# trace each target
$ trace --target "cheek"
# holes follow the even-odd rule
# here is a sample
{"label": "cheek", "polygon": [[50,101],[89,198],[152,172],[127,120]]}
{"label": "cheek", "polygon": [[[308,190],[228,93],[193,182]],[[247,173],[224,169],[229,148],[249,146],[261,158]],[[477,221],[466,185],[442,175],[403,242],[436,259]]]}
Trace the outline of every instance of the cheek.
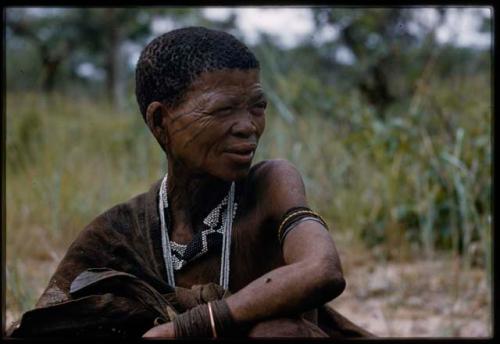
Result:
{"label": "cheek", "polygon": [[225,132],[223,126],[214,125],[212,122],[212,125],[208,125],[202,129],[199,136],[196,139],[196,146],[192,148],[197,150],[196,155],[198,155],[205,160],[209,160],[216,159],[221,150],[221,144],[224,140]]}
{"label": "cheek", "polygon": [[260,137],[263,133],[265,129],[266,119],[265,120],[265,115],[263,115],[258,118],[257,119],[255,123],[256,124],[257,132],[258,137]]}
{"label": "cheek", "polygon": [[210,130],[210,125],[211,124],[198,117],[190,116],[174,124],[176,125],[172,127],[171,134],[173,141],[176,141],[179,148],[183,150],[198,150],[205,145],[208,139],[207,135]]}

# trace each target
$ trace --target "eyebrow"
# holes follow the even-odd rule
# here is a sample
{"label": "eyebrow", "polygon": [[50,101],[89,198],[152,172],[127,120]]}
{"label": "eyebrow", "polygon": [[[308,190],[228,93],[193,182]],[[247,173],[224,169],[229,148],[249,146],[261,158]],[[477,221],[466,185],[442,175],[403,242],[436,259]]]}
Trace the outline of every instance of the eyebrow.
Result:
{"label": "eyebrow", "polygon": [[[232,94],[232,92],[226,92],[210,91],[211,95],[206,93],[197,101],[198,109],[202,109],[203,108],[208,109],[222,105],[235,105],[242,102],[242,97],[238,95]],[[267,96],[260,86],[259,88],[249,91],[250,94],[244,102],[249,103],[255,102],[261,100],[265,100],[267,103]],[[215,99],[210,96],[215,95]]]}

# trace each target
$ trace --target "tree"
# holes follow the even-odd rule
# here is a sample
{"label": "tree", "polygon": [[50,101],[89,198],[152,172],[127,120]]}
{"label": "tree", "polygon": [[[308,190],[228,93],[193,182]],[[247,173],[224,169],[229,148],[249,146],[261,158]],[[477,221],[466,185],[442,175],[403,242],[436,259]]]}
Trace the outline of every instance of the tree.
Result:
{"label": "tree", "polygon": [[[433,26],[427,28],[420,26],[420,30],[409,30],[409,22],[418,25],[413,9],[396,8],[382,9],[373,8],[367,9],[320,8],[314,10],[315,23],[318,28],[328,25],[334,26],[339,33],[338,43],[332,47],[336,50],[340,47],[347,48],[355,58],[355,64],[351,70],[354,83],[366,100],[375,107],[380,117],[384,117],[387,109],[391,104],[398,100],[409,96],[414,89],[416,80],[411,78],[404,81],[399,80],[401,75],[418,76],[436,45],[434,34],[437,27],[442,23],[444,16],[444,9],[438,9],[439,18]],[[414,59],[424,46],[427,53],[421,55],[421,59]],[[417,68],[419,72],[412,72]]]}
{"label": "tree", "polygon": [[[7,28],[11,33],[20,37],[28,41],[35,47],[40,59],[42,68],[41,85],[42,90],[46,92],[50,92],[54,90],[57,76],[63,62],[68,58],[75,48],[75,43],[77,42],[78,32],[75,28],[68,24],[71,19],[63,13],[67,10],[61,9],[53,13],[41,15],[41,13],[35,10],[29,11],[25,9],[8,9],[6,17],[6,22]],[[67,30],[61,30],[60,27],[67,27]]]}
{"label": "tree", "polygon": [[86,51],[86,58],[93,64],[105,70],[105,85],[106,95],[111,104],[117,106],[121,104],[124,97],[124,91],[121,86],[121,80],[120,76],[126,66],[124,62],[125,57],[120,53],[122,45],[128,40],[133,41],[143,39],[150,34],[150,26],[151,14],[146,10],[135,10],[124,8],[84,8],[80,9],[73,9],[74,13],[72,25],[77,26],[80,34],[79,41],[79,46]]}
{"label": "tree", "polygon": [[106,98],[115,106],[122,104],[126,91],[124,85],[125,74],[127,70],[127,57],[121,50],[126,43],[134,43],[143,46],[152,34],[152,24],[155,20],[164,19],[171,20],[177,24],[186,23],[191,25],[200,22],[201,15],[199,11],[187,8],[136,9],[132,8],[58,8],[54,9],[36,8],[18,8],[7,10],[7,26],[10,31],[11,38],[21,38],[35,46],[42,64],[42,89],[47,92],[53,91],[56,86],[56,79],[61,70],[63,63],[68,62],[66,67],[75,69],[81,62],[87,62],[104,71],[105,78],[104,82]]}

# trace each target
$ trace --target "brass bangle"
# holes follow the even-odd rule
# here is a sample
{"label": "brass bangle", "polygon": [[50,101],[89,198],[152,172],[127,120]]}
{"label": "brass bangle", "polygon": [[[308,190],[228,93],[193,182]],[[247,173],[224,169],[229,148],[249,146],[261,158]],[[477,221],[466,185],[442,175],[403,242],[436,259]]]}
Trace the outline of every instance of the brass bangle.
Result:
{"label": "brass bangle", "polygon": [[282,229],[284,225],[291,217],[301,214],[313,214],[313,212],[309,210],[298,210],[300,211],[293,212],[293,213],[288,215],[280,224],[278,231],[278,237],[281,233]]}
{"label": "brass bangle", "polygon": [[213,338],[217,338],[217,334],[215,326],[215,320],[214,322],[213,312],[211,307],[211,303],[209,302],[208,301],[208,306],[210,321],[212,330]]}
{"label": "brass bangle", "polygon": [[291,217],[302,214],[308,214],[313,215],[318,217],[322,220],[320,216],[312,211],[310,210],[302,210],[294,212],[286,217],[281,223],[278,230],[278,239],[280,238],[282,229],[283,229],[284,225]]}

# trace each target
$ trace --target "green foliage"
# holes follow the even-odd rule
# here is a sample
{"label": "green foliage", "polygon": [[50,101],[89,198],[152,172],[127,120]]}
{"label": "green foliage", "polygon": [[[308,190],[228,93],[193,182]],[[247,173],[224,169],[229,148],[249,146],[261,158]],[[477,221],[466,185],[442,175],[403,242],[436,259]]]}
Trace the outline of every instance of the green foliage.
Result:
{"label": "green foliage", "polygon": [[[265,152],[258,157],[282,157],[293,161],[302,172],[313,204],[329,217],[339,230],[351,231],[370,246],[383,245],[386,257],[398,256],[406,250],[417,254],[422,248],[430,256],[438,249],[450,250],[464,256],[466,264],[485,264],[489,257],[486,248],[490,239],[486,239],[491,215],[491,146],[489,76],[466,77],[466,81],[430,79],[423,84],[410,100],[392,106],[386,116],[388,120],[381,120],[372,108],[363,104],[361,96],[355,92],[340,95],[334,87],[320,87],[305,74],[299,82],[291,72],[288,76],[276,75],[277,94],[285,94],[279,101],[288,105],[291,113],[299,114],[290,123],[285,116],[274,117],[272,112],[269,121],[273,134],[264,136],[262,146]],[[479,96],[474,89],[486,89]],[[478,256],[477,245],[481,247]]]}
{"label": "green foliage", "polygon": [[[331,229],[380,252],[382,258],[398,258],[425,253],[430,258],[440,249],[463,256],[465,265],[482,265],[491,271],[491,58],[490,51],[437,45],[431,36],[411,37],[399,26],[408,11],[338,9],[317,12],[320,25],[337,25],[342,29],[349,27],[355,40],[356,64],[344,65],[335,60],[335,49],[348,44],[345,37],[317,46],[307,41],[290,51],[279,48],[269,36],[253,47],[261,63],[261,78],[270,103],[266,128],[255,159],[285,158],[293,162],[302,173],[310,205],[325,217]],[[162,151],[143,123],[133,96],[133,75],[129,75],[129,91],[122,110],[111,106],[102,97],[104,86],[94,82],[78,83],[63,73],[59,82],[72,86],[51,95],[42,95],[34,90],[42,65],[26,56],[37,50],[26,41],[13,39],[7,31],[7,80],[6,205],[7,263],[26,258],[50,260],[54,251],[62,253],[81,229],[102,211],[145,190],[162,175],[166,167]],[[144,34],[144,26],[155,15],[167,15],[189,25],[199,23],[234,30],[234,17],[223,23],[210,23],[193,9],[177,8],[156,12],[149,9],[129,20],[139,24],[122,27],[137,40]],[[82,46],[63,66],[69,69],[86,60],[103,67],[105,41],[86,39],[85,44],[96,44],[93,48]],[[7,292],[14,295],[19,308],[26,309],[34,292],[18,287],[17,265],[13,263],[8,268]],[[391,101],[381,107],[367,97],[366,88],[375,90],[384,83]],[[103,14],[102,9],[82,9],[80,21],[87,19],[96,26],[86,34],[99,35],[97,16]],[[375,79],[378,72],[386,76],[385,82]]]}
{"label": "green foliage", "polygon": [[[370,107],[364,106],[356,93],[339,95],[333,89],[325,88],[320,92],[332,96],[333,114],[326,114],[322,105],[301,97],[308,93],[292,91],[299,84],[291,74],[282,89],[276,89],[276,95],[290,88],[289,99],[279,98],[295,115],[292,121],[280,115],[279,108],[271,101],[267,128],[257,158],[286,158],[295,163],[304,176],[311,203],[335,223],[334,227],[355,233],[369,245],[384,244],[391,250],[391,240],[398,240],[416,248],[423,247],[432,252],[435,248],[450,249],[466,253],[472,243],[484,240],[491,213],[491,157],[489,92],[483,92],[480,100],[472,91],[487,84],[488,79],[480,76],[471,79],[462,87],[455,87],[453,81],[433,81],[421,95],[421,101],[405,112],[395,107],[388,121],[381,121]],[[120,183],[134,186],[134,192],[140,192],[161,175],[162,153],[137,113],[117,113],[110,108],[83,100],[68,101],[60,96],[46,99],[33,95],[9,95],[7,99],[7,180],[9,187],[22,190],[28,180],[33,192],[16,192],[15,199],[8,199],[9,219],[28,220],[21,212],[24,207],[34,207],[31,220],[54,233],[54,239],[69,240],[90,218],[115,202],[122,201],[134,194],[129,187],[123,188]],[[85,187],[85,194],[78,192],[86,184],[95,186]],[[75,226],[70,230],[59,231],[68,225]],[[313,90],[316,83],[305,81]]]}
{"label": "green foliage", "polygon": [[422,76],[431,70],[436,77],[447,78],[457,74],[473,75],[479,71],[489,73],[489,50],[482,53],[470,48],[460,48],[446,44],[438,44],[436,40],[437,30],[443,23],[448,8],[437,8],[438,18],[432,26],[416,16],[419,10],[411,8],[371,8],[367,9],[345,8],[315,8],[314,12],[317,29],[334,28],[338,33],[338,38],[334,38],[331,42],[324,43],[321,49],[325,49],[329,60],[335,60],[335,53],[341,48],[346,49],[355,57],[352,66],[336,66],[336,68],[346,70],[346,73],[337,73],[347,80],[346,86],[358,89],[366,102],[370,103],[376,110],[379,117],[384,119],[389,108],[412,97]]}

